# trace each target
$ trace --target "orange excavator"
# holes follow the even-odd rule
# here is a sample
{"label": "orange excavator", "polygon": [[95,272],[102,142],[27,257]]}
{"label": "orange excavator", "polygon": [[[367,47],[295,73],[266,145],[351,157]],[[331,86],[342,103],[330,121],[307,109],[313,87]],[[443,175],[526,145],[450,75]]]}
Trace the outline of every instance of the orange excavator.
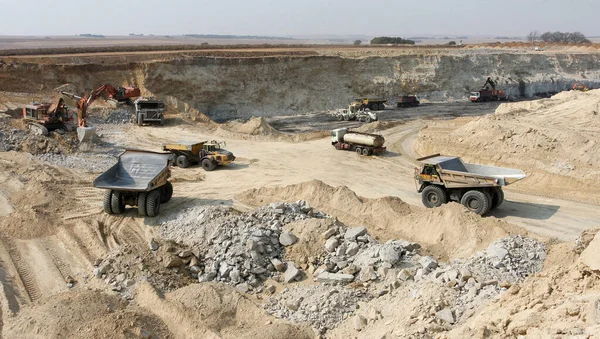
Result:
{"label": "orange excavator", "polygon": [[41,103],[35,102],[27,106],[23,107],[23,118],[29,129],[33,131],[37,134],[47,136],[51,132],[55,131],[61,134],[73,130],[73,117],[67,106],[66,106],[62,97],[57,96],[53,103]]}
{"label": "orange excavator", "polygon": [[572,88],[574,90],[582,91],[586,92],[590,89],[588,87],[583,84],[579,83],[575,83]]}
{"label": "orange excavator", "polygon": [[89,95],[79,96],[75,94],[63,91],[59,92],[62,94],[72,99],[76,100],[76,106],[78,110],[78,120],[77,135],[80,142],[86,141],[94,135],[95,135],[96,128],[87,126],[87,111],[89,107],[98,97],[102,96],[121,102],[129,101],[133,98],[141,96],[139,89],[134,87],[116,87],[116,88],[109,84],[105,84],[92,91]]}

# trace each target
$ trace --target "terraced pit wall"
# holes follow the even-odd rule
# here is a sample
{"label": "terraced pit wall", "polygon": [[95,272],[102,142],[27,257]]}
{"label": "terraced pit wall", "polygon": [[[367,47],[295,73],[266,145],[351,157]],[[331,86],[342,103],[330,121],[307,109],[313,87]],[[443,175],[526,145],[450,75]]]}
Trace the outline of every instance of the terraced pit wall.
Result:
{"label": "terraced pit wall", "polygon": [[82,92],[106,83],[117,85],[136,85],[142,89],[143,94],[165,99],[170,106],[182,111],[201,111],[218,121],[255,116],[273,116],[341,108],[348,105],[352,98],[363,96],[376,96],[391,99],[403,94],[415,94],[432,102],[466,100],[469,92],[478,89],[484,82],[487,76],[491,76],[508,95],[530,97],[538,93],[557,92],[571,88],[574,82],[580,82],[592,87],[600,87],[600,53],[548,53],[544,54],[497,52],[450,51],[446,53],[425,52],[384,57],[380,56],[353,58],[321,55],[309,56],[220,57],[195,56],[191,54],[149,57],[127,56],[104,57],[100,56],[75,56],[28,58],[0,61],[0,91],[35,93],[42,91],[46,93],[63,84],[70,83],[75,91]]}

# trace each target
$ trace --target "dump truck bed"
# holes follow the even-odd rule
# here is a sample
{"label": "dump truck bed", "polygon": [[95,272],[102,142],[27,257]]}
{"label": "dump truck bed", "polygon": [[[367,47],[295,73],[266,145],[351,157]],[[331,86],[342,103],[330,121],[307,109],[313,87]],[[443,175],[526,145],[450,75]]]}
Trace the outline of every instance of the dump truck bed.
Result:
{"label": "dump truck bed", "polygon": [[127,150],[120,155],[117,163],[112,167],[94,180],[93,185],[98,188],[127,191],[149,191],[156,187],[156,181],[162,175],[166,175],[171,154],[136,150]]}
{"label": "dump truck bed", "polygon": [[440,177],[445,183],[447,187],[458,187],[477,183],[483,186],[506,186],[527,177],[523,171],[516,169],[465,163],[458,157],[442,156],[436,155],[434,156],[417,159],[426,164],[437,165],[441,170]]}

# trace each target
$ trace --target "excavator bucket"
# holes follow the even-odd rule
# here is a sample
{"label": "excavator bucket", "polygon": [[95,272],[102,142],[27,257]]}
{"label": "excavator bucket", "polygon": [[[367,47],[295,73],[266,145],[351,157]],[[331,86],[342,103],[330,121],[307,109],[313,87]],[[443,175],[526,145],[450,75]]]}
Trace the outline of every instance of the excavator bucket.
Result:
{"label": "excavator bucket", "polygon": [[96,135],[96,127],[77,127],[77,136],[81,144],[81,142],[83,142],[87,141],[91,138]]}

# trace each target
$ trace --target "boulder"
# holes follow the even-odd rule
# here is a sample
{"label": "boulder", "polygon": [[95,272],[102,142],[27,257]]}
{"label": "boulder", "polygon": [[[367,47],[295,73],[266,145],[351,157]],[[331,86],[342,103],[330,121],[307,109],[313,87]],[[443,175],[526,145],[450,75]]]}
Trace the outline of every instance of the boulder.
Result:
{"label": "boulder", "polygon": [[290,246],[297,242],[298,241],[298,237],[297,237],[293,234],[289,232],[284,232],[280,234],[279,239],[279,243],[284,246]]}
{"label": "boulder", "polygon": [[428,270],[432,270],[436,268],[437,268],[438,264],[436,260],[433,258],[429,256],[424,256],[419,260],[419,264],[425,269]]}
{"label": "boulder", "polygon": [[358,227],[347,228],[344,238],[349,241],[355,241],[357,237],[366,234],[366,229],[363,225]]}
{"label": "boulder", "polygon": [[383,246],[379,251],[379,255],[381,260],[390,264],[393,265],[399,261],[400,259],[400,255],[393,247],[389,246]]}
{"label": "boulder", "polygon": [[338,283],[348,283],[353,281],[354,279],[354,275],[350,274],[349,274],[323,272],[317,276],[316,280],[317,282]]}
{"label": "boulder", "polygon": [[339,244],[337,239],[335,238],[330,238],[326,241],[325,246],[326,250],[329,252],[334,252],[336,248],[337,248]]}
{"label": "boulder", "polygon": [[301,271],[295,266],[293,262],[288,262],[287,264],[287,268],[284,274],[284,282],[289,283],[293,281],[300,275]]}
{"label": "boulder", "polygon": [[437,312],[436,313],[436,317],[441,320],[449,324],[454,324],[455,320],[454,314],[450,308],[445,308]]}

